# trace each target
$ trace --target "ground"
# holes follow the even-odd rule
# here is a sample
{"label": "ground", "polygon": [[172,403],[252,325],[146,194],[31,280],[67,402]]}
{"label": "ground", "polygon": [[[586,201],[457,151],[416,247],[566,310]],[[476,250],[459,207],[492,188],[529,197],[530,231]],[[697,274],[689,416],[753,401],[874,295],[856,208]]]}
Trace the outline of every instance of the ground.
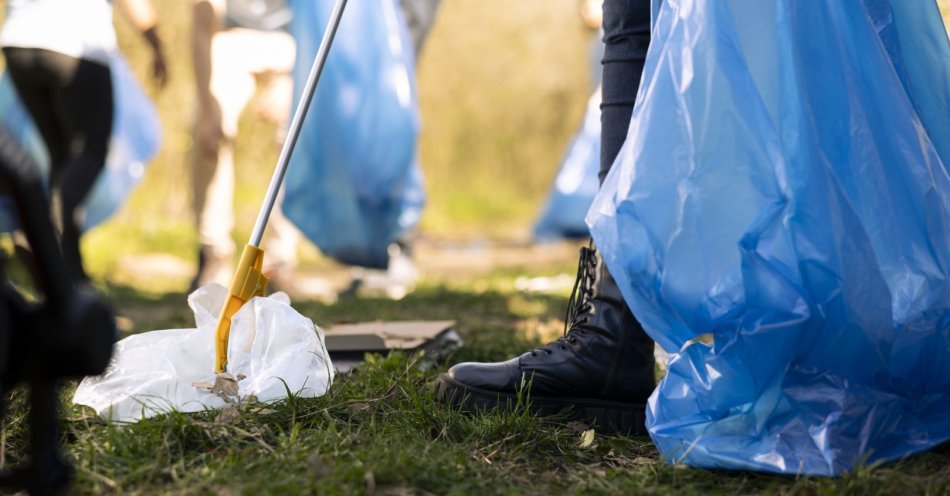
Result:
{"label": "ground", "polygon": [[[320,325],[378,319],[454,319],[467,345],[443,363],[420,371],[420,356],[371,356],[353,373],[339,376],[326,398],[294,399],[268,406],[251,404],[228,414],[173,414],[127,426],[107,425],[86,408],[67,406],[64,441],[79,474],[75,493],[188,494],[915,494],[950,494],[950,446],[896,464],[863,468],[838,479],[774,476],[751,473],[708,471],[663,462],[648,439],[591,434],[584,425],[517,414],[466,415],[435,402],[430,388],[433,378],[456,360],[501,360],[559,334],[570,288],[555,276],[572,273],[575,244],[547,246],[426,247],[452,255],[445,260],[456,260],[455,270],[444,260],[422,267],[426,275],[418,289],[400,301],[378,298],[343,299],[330,304],[309,300],[297,301],[294,307]],[[183,292],[150,292],[147,287],[120,285],[105,281],[100,284],[131,332],[192,325]],[[24,446],[24,411],[15,403],[0,435],[0,464],[22,459]],[[526,292],[525,278],[553,278],[550,291]],[[502,268],[477,263],[500,256],[518,263]],[[73,385],[66,385],[63,398],[67,400]]]}

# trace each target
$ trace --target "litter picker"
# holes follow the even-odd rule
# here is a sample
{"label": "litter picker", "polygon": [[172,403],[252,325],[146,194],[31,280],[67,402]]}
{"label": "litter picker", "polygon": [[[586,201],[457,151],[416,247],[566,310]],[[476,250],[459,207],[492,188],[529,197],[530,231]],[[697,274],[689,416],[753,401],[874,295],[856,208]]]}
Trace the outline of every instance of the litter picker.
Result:
{"label": "litter picker", "polygon": [[244,248],[229,289],[229,295],[222,309],[216,326],[215,347],[215,373],[224,372],[227,362],[227,350],[232,318],[242,306],[254,296],[263,296],[268,280],[262,271],[264,252],[260,247],[261,239],[281,186],[291,157],[316,88],[317,83],[326,61],[328,53],[339,24],[347,0],[337,0],[325,31],[302,94],[295,111],[272,178],[248,243]]}

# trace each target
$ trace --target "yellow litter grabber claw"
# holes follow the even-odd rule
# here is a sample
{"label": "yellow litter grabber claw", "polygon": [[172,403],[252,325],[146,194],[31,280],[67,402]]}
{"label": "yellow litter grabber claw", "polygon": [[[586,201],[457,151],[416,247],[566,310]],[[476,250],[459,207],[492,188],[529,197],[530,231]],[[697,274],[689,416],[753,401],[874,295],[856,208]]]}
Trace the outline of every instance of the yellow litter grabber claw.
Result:
{"label": "yellow litter grabber claw", "polygon": [[244,304],[256,295],[263,295],[268,279],[262,274],[263,251],[259,248],[268,219],[274,205],[300,132],[307,111],[313,98],[316,86],[326,61],[329,49],[338,27],[347,0],[337,0],[292,119],[277,164],[248,244],[244,249],[229,290],[229,297],[223,307],[216,326],[215,345],[215,373],[224,372],[227,364],[227,349],[232,318]]}
{"label": "yellow litter grabber claw", "polygon": [[215,338],[215,373],[224,372],[227,362],[227,351],[232,318],[246,302],[255,296],[263,296],[269,279],[262,272],[264,251],[256,246],[246,245],[243,251],[229,289],[229,295],[220,313],[216,327]]}

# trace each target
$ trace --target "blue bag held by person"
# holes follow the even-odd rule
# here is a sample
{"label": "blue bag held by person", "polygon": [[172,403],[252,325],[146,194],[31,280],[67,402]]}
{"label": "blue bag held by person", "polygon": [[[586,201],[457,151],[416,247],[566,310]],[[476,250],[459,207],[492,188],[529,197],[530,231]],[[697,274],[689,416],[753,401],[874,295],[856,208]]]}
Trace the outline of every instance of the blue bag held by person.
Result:
{"label": "blue bag held by person", "polygon": [[600,167],[600,155],[601,133],[600,110],[601,97],[599,88],[589,99],[583,123],[581,128],[570,144],[557,174],[553,188],[545,207],[534,228],[534,238],[540,241],[555,240],[561,238],[584,238],[589,236],[589,231],[584,219],[599,188],[598,172]]}
{"label": "blue bag held by person", "polygon": [[[88,230],[107,219],[120,207],[144,175],[146,164],[157,154],[161,140],[161,126],[153,103],[141,88],[124,59],[116,53],[110,61],[114,96],[114,115],[112,132],[106,164],[84,204],[84,230]],[[5,73],[0,79],[0,126],[7,130],[43,169],[44,178],[49,174],[49,158],[45,145],[28,112],[20,101],[12,82]],[[5,205],[6,198],[0,198],[0,231],[11,231],[16,227],[12,215],[12,205]]]}
{"label": "blue bag held by person", "polygon": [[[305,121],[286,176],[282,211],[323,253],[344,263],[384,269],[388,262],[387,246],[417,225],[425,200],[421,171],[416,159],[416,139],[419,123],[414,82],[413,54],[399,6],[395,0],[366,0],[348,3]],[[330,15],[331,3],[296,0],[290,3],[294,14],[291,29],[297,43],[297,60],[294,71],[296,87],[303,87],[320,42],[319,36]]]}
{"label": "blue bag held by person", "polygon": [[792,0],[664,0],[658,15],[636,108],[624,146],[588,216],[592,234],[638,320],[671,356],[668,372],[649,401],[647,427],[665,459],[691,465],[800,474],[837,475],[863,464],[899,459],[950,440],[950,178],[950,44],[933,0],[796,1]]}

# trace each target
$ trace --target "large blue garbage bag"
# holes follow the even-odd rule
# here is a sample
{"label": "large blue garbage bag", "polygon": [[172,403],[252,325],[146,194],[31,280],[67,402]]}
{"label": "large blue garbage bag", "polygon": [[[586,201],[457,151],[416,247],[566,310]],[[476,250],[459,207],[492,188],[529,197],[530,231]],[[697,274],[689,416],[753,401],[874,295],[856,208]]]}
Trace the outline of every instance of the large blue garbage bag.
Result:
{"label": "large blue garbage bag", "polygon": [[[416,159],[416,140],[419,124],[414,78],[414,60],[403,17],[396,0],[361,0],[347,5],[285,178],[284,214],[325,254],[345,263],[383,269],[388,263],[387,247],[417,224],[425,200],[421,170]],[[291,3],[294,14],[291,30],[297,42],[297,57],[294,75],[298,96],[307,77],[331,11],[332,2],[297,1]]]}
{"label": "large blue garbage bag", "polygon": [[[146,165],[157,154],[161,140],[161,126],[155,106],[138,83],[124,59],[116,53],[110,61],[114,95],[114,115],[110,145],[105,166],[84,203],[84,229],[88,230],[107,219],[124,203],[128,196],[144,175]],[[22,104],[8,75],[4,74],[0,79],[0,126],[7,130],[43,169],[44,177],[49,174],[49,158],[44,143],[28,112]],[[0,232],[8,232],[15,228],[16,224],[12,216],[13,211],[8,198],[0,198]]]}
{"label": "large blue garbage bag", "polygon": [[564,157],[545,207],[534,228],[534,238],[542,242],[562,238],[581,238],[590,236],[585,220],[586,215],[599,189],[599,181],[601,133],[600,110],[601,97],[599,88],[589,99],[582,127],[571,142]]}
{"label": "large blue garbage bag", "polygon": [[950,440],[950,187],[948,145],[950,44],[933,0],[798,1],[794,0],[665,0],[658,16],[638,100],[625,144],[589,214],[591,232],[634,313],[648,331],[672,355],[668,372],[649,401],[647,427],[665,459],[699,466],[772,471],[793,474],[841,474],[863,463],[894,460]]}

